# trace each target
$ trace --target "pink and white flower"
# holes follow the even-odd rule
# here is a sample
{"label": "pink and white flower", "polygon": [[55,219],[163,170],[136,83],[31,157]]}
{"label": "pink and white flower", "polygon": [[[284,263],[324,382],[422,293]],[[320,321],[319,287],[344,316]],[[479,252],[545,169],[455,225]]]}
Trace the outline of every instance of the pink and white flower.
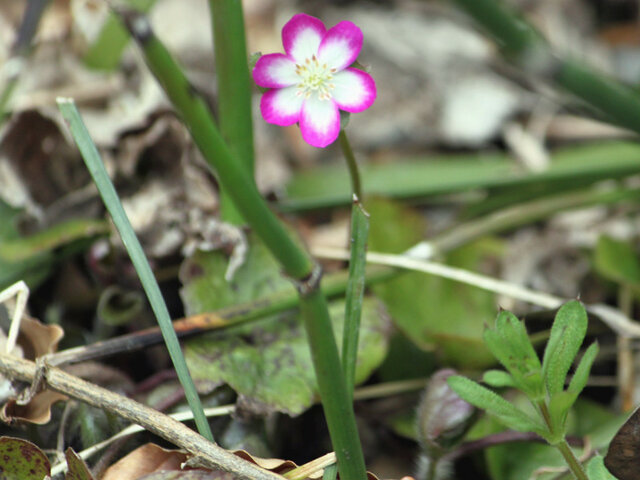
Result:
{"label": "pink and white flower", "polygon": [[363,37],[361,30],[353,23],[344,20],[328,30],[320,19],[304,14],[295,14],[282,29],[282,37],[285,54],[278,53],[262,55],[251,72],[257,85],[268,89],[261,98],[261,113],[266,122],[282,126],[287,126],[299,123],[303,139],[314,147],[324,147],[335,141],[340,131],[340,110],[355,113],[369,108],[377,96],[375,83],[371,76],[363,71],[349,66],[356,60],[362,47]]}

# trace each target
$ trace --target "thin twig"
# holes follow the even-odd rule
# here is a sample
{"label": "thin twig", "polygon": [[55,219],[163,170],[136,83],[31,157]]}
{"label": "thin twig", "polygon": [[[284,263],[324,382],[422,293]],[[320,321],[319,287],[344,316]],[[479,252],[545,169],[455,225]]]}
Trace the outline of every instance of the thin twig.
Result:
{"label": "thin twig", "polygon": [[[125,428],[121,431],[111,437],[88,448],[76,454],[84,460],[91,457],[101,450],[118,440],[143,431],[146,429],[138,424],[132,424]],[[229,415],[235,411],[235,405],[223,405],[223,406],[207,408],[203,411],[207,417]],[[59,463],[53,466],[51,470],[51,476],[66,472],[68,467],[63,455]],[[173,419],[181,422],[193,420],[193,413],[189,411],[185,411],[169,415]]]}
{"label": "thin twig", "polygon": [[[281,476],[250,463],[219,447],[176,420],[138,402],[95,385],[54,367],[46,367],[44,374],[48,387],[90,405],[118,415],[136,424],[199,457],[211,467],[230,472],[241,478],[260,480],[282,480]],[[8,378],[31,382],[36,378],[36,364],[31,361],[0,353],[0,372]]]}
{"label": "thin twig", "polygon": [[[439,263],[416,259],[405,255],[397,255],[368,252],[367,257],[367,262],[423,272],[474,286],[486,290],[550,309],[557,308],[569,300],[542,292],[533,290],[508,282],[459,268],[452,267]],[[633,321],[617,309],[603,304],[585,305],[588,312],[597,316],[616,333],[630,337],[640,337],[640,324]],[[349,251],[344,249],[328,248],[315,248],[312,253],[318,257],[345,260],[349,258]]]}

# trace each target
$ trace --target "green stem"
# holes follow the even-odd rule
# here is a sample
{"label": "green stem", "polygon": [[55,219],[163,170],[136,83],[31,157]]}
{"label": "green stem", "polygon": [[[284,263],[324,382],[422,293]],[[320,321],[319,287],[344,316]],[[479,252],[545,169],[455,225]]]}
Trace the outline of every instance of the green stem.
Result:
{"label": "green stem", "polygon": [[352,188],[352,194],[356,196],[358,200],[362,201],[362,196],[361,181],[358,166],[345,130],[341,130],[339,136],[339,142],[349,170]]}
{"label": "green stem", "polygon": [[582,466],[578,460],[575,456],[572,450],[566,441],[564,440],[556,446],[564,458],[571,471],[577,480],[589,480]]}
{"label": "green stem", "polygon": [[[366,476],[364,465],[364,460],[357,428],[349,428],[355,425],[355,417],[350,395],[347,390],[346,384],[335,340],[325,299],[321,291],[316,289],[305,295],[301,295],[301,302],[300,306],[307,333],[310,339],[311,351],[324,411],[334,449],[336,454],[340,478],[365,480]],[[352,448],[355,444],[359,448]],[[336,423],[335,419],[341,420]]]}
{"label": "green stem", "polygon": [[199,397],[183,356],[177,336],[172,324],[169,313],[155,278],[141,246],[135,234],[97,150],[81,118],[73,100],[58,98],[58,105],[63,117],[67,123],[89,171],[111,216],[134,266],[156,317],[178,377],[184,389],[186,398],[193,413],[195,422],[200,434],[209,440],[214,441],[207,418],[204,413]]}
{"label": "green stem", "polygon": [[440,456],[429,456],[428,459],[429,464],[428,466],[428,470],[426,474],[425,480],[437,480],[436,474],[437,472],[437,466],[439,459],[440,461]]}
{"label": "green stem", "polygon": [[[561,441],[553,446],[559,450],[573,475],[579,480],[589,480],[582,466],[569,446],[565,438],[564,437]],[[552,436],[554,429],[551,420],[551,416],[545,401],[539,401],[537,405],[547,427]]]}
{"label": "green stem", "polygon": [[529,24],[496,0],[455,0],[464,9],[496,39],[508,57],[529,73],[545,77],[570,93],[581,99],[605,114],[612,122],[636,132],[640,134],[640,97],[630,89],[616,81],[588,67],[570,59],[564,59],[554,54],[538,32]]}
{"label": "green stem", "polygon": [[284,271],[298,286],[301,310],[306,329],[319,389],[332,442],[338,461],[339,472],[344,480],[365,480],[366,472],[352,405],[347,390],[325,298],[318,286],[315,264],[291,237],[261,196],[253,180],[248,174],[245,166],[237,160],[224,141],[202,97],[195,91],[169,53],[153,33],[145,16],[129,11],[120,14],[140,47],[149,66],[187,126],[196,144],[205,158],[218,174],[219,180],[244,218],[283,267]]}
{"label": "green stem", "polygon": [[[209,0],[214,43],[215,62],[218,88],[217,102],[220,133],[234,156],[245,166],[248,175],[253,179],[254,154],[251,99],[252,97],[252,85],[248,65],[242,4],[241,0]],[[238,224],[245,223],[226,191],[221,190],[221,215],[223,220]]]}
{"label": "green stem", "polygon": [[302,279],[310,275],[314,264],[302,249],[293,241],[283,226],[264,201],[244,165],[237,161],[223,139],[206,102],[192,86],[181,69],[164,46],[154,34],[145,16],[137,12],[127,10],[120,12],[132,35],[139,45],[150,69],[161,85],[190,132],[191,136],[206,160],[215,171],[221,184],[233,198],[234,202],[250,225],[281,264],[289,276],[295,279]]}

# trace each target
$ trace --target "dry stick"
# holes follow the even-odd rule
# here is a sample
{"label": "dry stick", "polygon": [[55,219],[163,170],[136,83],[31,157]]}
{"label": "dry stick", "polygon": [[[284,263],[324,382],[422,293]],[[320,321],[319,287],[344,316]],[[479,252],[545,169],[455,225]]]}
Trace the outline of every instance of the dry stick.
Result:
{"label": "dry stick", "polygon": [[[635,380],[633,353],[631,349],[631,339],[627,336],[623,335],[619,335],[617,339],[618,355],[618,369],[617,373],[621,402],[622,411],[629,411],[635,406],[633,401],[635,386]],[[624,314],[629,316],[633,309],[633,291],[629,285],[622,285],[619,287],[618,300],[618,304],[621,310]]]}
{"label": "dry stick", "polygon": [[[230,472],[240,478],[260,480],[282,480],[281,476],[252,464],[217,446],[176,420],[153,409],[128,398],[92,384],[54,367],[44,367],[44,376],[48,387],[92,406],[106,410],[142,426],[149,431],[171,442],[192,454],[201,457],[208,466]],[[38,368],[34,362],[0,353],[0,372],[10,378],[33,383]]]}

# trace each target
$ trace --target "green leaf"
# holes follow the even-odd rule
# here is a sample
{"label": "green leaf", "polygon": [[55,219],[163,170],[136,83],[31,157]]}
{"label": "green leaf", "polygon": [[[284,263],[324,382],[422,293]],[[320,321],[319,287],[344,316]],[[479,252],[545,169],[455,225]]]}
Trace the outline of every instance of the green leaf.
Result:
{"label": "green leaf", "polygon": [[604,459],[601,455],[597,455],[589,461],[587,465],[586,472],[590,480],[617,480],[617,478],[610,473],[607,469],[604,464]]}
{"label": "green leaf", "polygon": [[65,480],[94,480],[94,478],[83,460],[75,453],[70,446],[65,452],[65,456],[68,466],[68,470],[65,476]]}
{"label": "green leaf", "polygon": [[631,243],[614,239],[605,235],[599,237],[594,254],[594,262],[596,270],[603,276],[609,280],[623,284],[635,286],[640,286],[640,262],[638,259],[638,253]]}
{"label": "green leaf", "polygon": [[[527,188],[538,196],[547,194],[551,189],[566,191],[606,178],[616,178],[640,172],[639,154],[640,148],[637,144],[629,142],[608,142],[600,144],[559,149],[552,153],[553,160],[549,168],[539,173],[516,168],[512,159],[505,155],[488,154],[450,155],[436,157],[432,155],[410,158],[397,158],[392,161],[365,165],[361,167],[363,190],[369,194],[382,195],[395,198],[422,197],[469,191],[476,188],[504,191],[507,187],[518,193]],[[351,190],[348,174],[344,166],[340,165],[325,165],[296,173],[286,187],[286,199],[281,204],[282,209],[295,210],[349,204]]]}
{"label": "green leaf", "polygon": [[0,437],[0,454],[2,473],[1,478],[27,480],[41,480],[46,476],[50,474],[50,463],[46,455],[34,444],[25,440],[11,437]]}
{"label": "green leaf", "polygon": [[571,301],[562,306],[556,315],[544,354],[542,368],[549,395],[553,395],[563,390],[566,377],[585,336],[588,322],[586,312],[582,304],[577,301]]}
{"label": "green leaf", "polygon": [[487,345],[494,355],[510,373],[516,386],[524,392],[534,401],[540,399],[544,394],[540,361],[532,345],[523,322],[509,312],[503,311],[497,315],[494,329],[486,329],[483,337]]}
{"label": "green leaf", "polygon": [[166,346],[179,379],[184,389],[186,398],[194,417],[199,433],[209,440],[214,440],[195,387],[189,373],[183,354],[166,305],[156,279],[140,243],[121,203],[119,197],[103,163],[100,155],[72,99],[58,97],[57,104],[62,115],[89,171],[127,251],[157,320]]}
{"label": "green leaf", "polygon": [[464,400],[473,405],[484,410],[495,417],[506,426],[515,430],[527,432],[535,432],[542,436],[546,436],[548,432],[539,420],[534,419],[518,408],[492,391],[467,378],[460,376],[451,376],[448,380],[449,386]]}
{"label": "green leaf", "polygon": [[[555,466],[560,467],[566,467],[566,463],[556,448],[551,446],[533,442],[512,442],[486,449],[484,453],[490,479],[495,480],[516,480],[531,479],[533,472],[541,467]],[[570,412],[567,422],[569,434],[580,437],[589,436],[593,450],[604,452],[611,439],[617,430],[624,421],[626,416],[615,415],[608,409],[599,404],[579,398]],[[497,433],[505,429],[492,417],[486,416],[480,418],[474,427],[481,430],[482,435]],[[524,406],[529,404],[528,400],[522,396],[514,398],[514,404]],[[556,480],[557,474],[541,475],[538,480]],[[568,480],[570,476],[564,475],[563,480]]]}
{"label": "green leaf", "polygon": [[[317,400],[317,386],[305,332],[297,312],[286,312],[265,318],[258,323],[237,326],[224,331],[202,336],[185,342],[185,354],[191,372],[200,391],[207,392],[225,382],[258,409],[276,410],[298,415]],[[188,315],[216,310],[232,305],[264,297],[270,294],[293,288],[290,282],[284,278],[278,265],[263,244],[252,234],[248,236],[249,250],[245,261],[229,283],[224,278],[229,258],[222,252],[197,252],[183,263],[179,276],[184,284],[181,293]],[[370,297],[363,304],[356,368],[356,384],[365,380],[383,361],[388,347],[389,321],[381,304]],[[342,342],[344,314],[344,302],[335,302],[329,307],[337,342]]]}
{"label": "green leaf", "polygon": [[[414,344],[426,351],[437,351],[443,363],[453,366],[479,368],[489,366],[495,362],[482,339],[485,321],[495,316],[496,307],[495,296],[488,292],[452,281],[420,273],[410,272],[371,287],[375,294],[384,301],[395,324]],[[371,223],[369,237],[369,250],[396,253],[401,252],[423,239],[426,226],[422,215],[397,203],[378,198],[368,199],[365,206],[375,220]],[[477,242],[447,254],[443,260],[449,265],[476,270],[488,256],[487,242]]]}
{"label": "green leaf", "polygon": [[562,391],[551,396],[548,405],[552,428],[554,435],[550,442],[551,444],[555,444],[563,440],[566,430],[566,423],[567,415],[571,407],[575,402],[578,395],[568,391]]}
{"label": "green leaf", "polygon": [[579,395],[586,385],[588,380],[592,364],[597,356],[599,349],[597,342],[595,342],[589,346],[582,357],[569,384],[568,391]]}
{"label": "green leaf", "polygon": [[345,294],[345,316],[342,352],[342,359],[348,390],[352,394],[359,336],[361,312],[365,286],[366,253],[369,229],[369,215],[358,201],[353,203],[352,210],[352,216],[350,238],[350,245],[351,249],[349,265],[349,278]]}
{"label": "green leaf", "polygon": [[483,382],[493,387],[501,388],[504,387],[515,387],[515,383],[513,377],[508,373],[504,371],[500,370],[487,370],[483,375]]}
{"label": "green leaf", "polygon": [[[46,251],[34,255],[29,258],[16,261],[0,256],[0,291],[20,280],[25,280],[29,286],[34,287],[44,280],[48,274],[54,259],[50,251]],[[15,225],[20,211],[10,206],[0,199],[0,245],[21,243],[22,239]]]}
{"label": "green leaf", "polygon": [[190,257],[185,260],[181,266],[179,275],[183,286],[180,292],[187,315],[193,315],[204,312],[214,311],[240,303],[249,302],[288,290],[295,293],[294,285],[282,275],[281,270],[277,262],[254,233],[247,236],[248,250],[244,262],[234,273],[229,282],[225,277],[230,260],[229,256],[219,251],[207,252],[197,251]]}
{"label": "green leaf", "polygon": [[[279,411],[295,415],[301,413],[317,401],[317,385],[305,332],[295,312],[271,317],[256,324],[232,328],[221,334],[205,335],[187,342],[185,346],[185,355],[194,380],[200,391],[208,392],[222,383],[227,383],[257,411]],[[367,298],[363,304],[360,337],[356,367],[355,384],[361,383],[381,364],[386,354],[389,325],[381,305],[373,299]],[[337,341],[341,342],[344,313],[344,302],[334,302],[329,306]]]}

